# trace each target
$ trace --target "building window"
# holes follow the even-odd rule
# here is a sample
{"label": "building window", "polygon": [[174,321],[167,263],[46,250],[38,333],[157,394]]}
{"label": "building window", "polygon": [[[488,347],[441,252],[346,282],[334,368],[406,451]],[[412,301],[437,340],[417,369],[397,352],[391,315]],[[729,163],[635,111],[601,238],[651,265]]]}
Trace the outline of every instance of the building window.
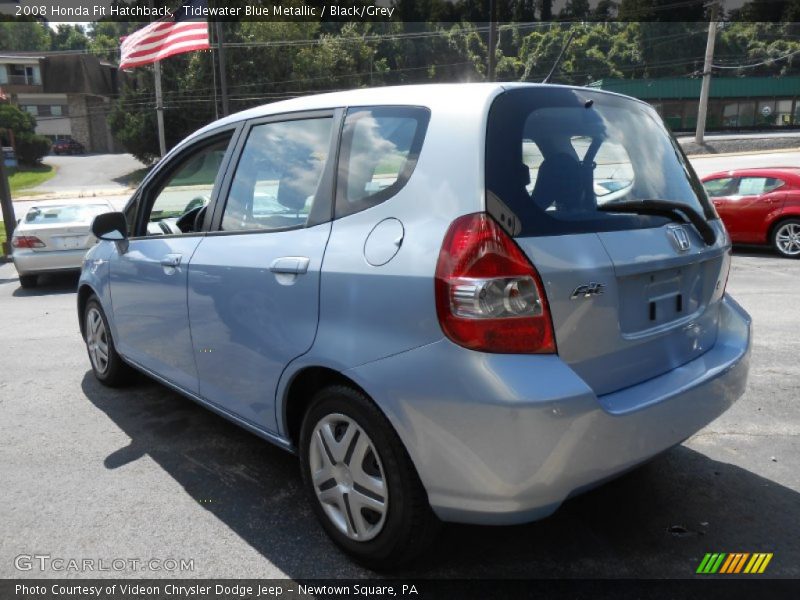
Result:
{"label": "building window", "polygon": [[776,101],[775,120],[775,125],[780,126],[788,126],[792,124],[792,99],[780,99]]}
{"label": "building window", "polygon": [[9,65],[10,72],[9,83],[19,85],[41,85],[40,71],[38,66],[13,65]]}
{"label": "building window", "polygon": [[62,106],[60,105],[51,105],[50,108],[50,114],[53,116],[62,116]]}
{"label": "building window", "polygon": [[[696,129],[699,106],[699,101],[687,100],[684,105],[683,129]],[[706,121],[708,124],[708,117]]]}
{"label": "building window", "polygon": [[26,105],[20,108],[22,108],[27,112],[32,115],[37,116],[39,115],[38,106],[34,105]]}
{"label": "building window", "polygon": [[678,130],[682,128],[683,114],[683,102],[665,102],[663,105],[662,117],[664,121],[671,130]]}
{"label": "building window", "polygon": [[707,129],[719,129],[723,127],[723,117],[724,103],[720,101],[710,101],[709,104],[707,113],[706,124]]}
{"label": "building window", "polygon": [[726,128],[732,128],[738,126],[738,102],[735,101],[731,102],[724,102],[722,106],[722,112],[723,118],[722,125]]}
{"label": "building window", "polygon": [[739,110],[738,125],[744,127],[753,126],[755,123],[755,115],[756,103],[752,101],[739,102]]}
{"label": "building window", "polygon": [[776,103],[772,100],[763,100],[758,102],[758,105],[756,113],[756,124],[770,126],[777,124]]}

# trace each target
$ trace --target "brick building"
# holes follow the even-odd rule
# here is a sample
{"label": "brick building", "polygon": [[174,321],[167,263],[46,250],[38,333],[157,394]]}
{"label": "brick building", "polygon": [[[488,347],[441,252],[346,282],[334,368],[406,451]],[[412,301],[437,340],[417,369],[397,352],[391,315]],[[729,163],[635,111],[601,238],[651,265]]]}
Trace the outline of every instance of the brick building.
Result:
{"label": "brick building", "polygon": [[121,151],[111,134],[107,121],[111,101],[117,92],[118,70],[114,65],[100,61],[96,56],[88,54],[6,52],[0,54],[0,88],[10,102],[33,114],[37,121],[36,132],[54,141],[70,137],[82,143],[88,152],[112,152]]}

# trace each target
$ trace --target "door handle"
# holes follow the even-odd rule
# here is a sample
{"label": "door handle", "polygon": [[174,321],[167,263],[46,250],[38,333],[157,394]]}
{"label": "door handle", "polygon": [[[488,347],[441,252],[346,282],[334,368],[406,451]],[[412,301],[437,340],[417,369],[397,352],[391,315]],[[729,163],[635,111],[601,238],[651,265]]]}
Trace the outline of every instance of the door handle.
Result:
{"label": "door handle", "polygon": [[293,274],[297,275],[306,273],[310,262],[310,259],[306,257],[282,257],[274,260],[270,266],[270,271],[279,274]]}
{"label": "door handle", "polygon": [[160,260],[160,264],[164,267],[176,268],[180,266],[182,255],[180,254],[167,254]]}

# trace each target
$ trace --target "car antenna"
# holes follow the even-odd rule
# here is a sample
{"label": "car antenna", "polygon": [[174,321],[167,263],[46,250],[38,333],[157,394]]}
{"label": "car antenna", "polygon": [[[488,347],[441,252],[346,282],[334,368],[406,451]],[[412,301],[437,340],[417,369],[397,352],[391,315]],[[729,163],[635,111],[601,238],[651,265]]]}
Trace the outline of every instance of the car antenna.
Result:
{"label": "car antenna", "polygon": [[571,30],[569,35],[550,71],[541,83],[545,84],[549,83],[565,52],[569,46],[575,34],[575,30]]}

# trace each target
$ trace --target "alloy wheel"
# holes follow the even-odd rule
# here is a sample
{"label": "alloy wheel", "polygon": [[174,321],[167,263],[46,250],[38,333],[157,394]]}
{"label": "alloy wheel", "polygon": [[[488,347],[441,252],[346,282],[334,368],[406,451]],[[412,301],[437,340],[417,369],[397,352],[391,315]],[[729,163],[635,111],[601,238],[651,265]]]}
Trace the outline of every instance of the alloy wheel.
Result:
{"label": "alloy wheel", "polygon": [[350,539],[361,542],[372,539],[378,535],[385,524],[388,507],[388,492],[385,475],[376,447],[364,430],[352,419],[342,414],[330,414],[321,419],[314,428],[309,445],[309,461],[312,481],[316,495],[325,513],[336,528]]}
{"label": "alloy wheel", "polygon": [[800,255],[800,224],[794,222],[790,222],[782,225],[778,228],[775,234],[775,240],[779,250],[784,254],[788,256],[795,256]]}
{"label": "alloy wheel", "polygon": [[98,373],[103,374],[108,370],[109,358],[108,338],[104,322],[99,310],[92,306],[87,312],[85,329],[86,333],[86,342],[92,364],[94,368]]}

